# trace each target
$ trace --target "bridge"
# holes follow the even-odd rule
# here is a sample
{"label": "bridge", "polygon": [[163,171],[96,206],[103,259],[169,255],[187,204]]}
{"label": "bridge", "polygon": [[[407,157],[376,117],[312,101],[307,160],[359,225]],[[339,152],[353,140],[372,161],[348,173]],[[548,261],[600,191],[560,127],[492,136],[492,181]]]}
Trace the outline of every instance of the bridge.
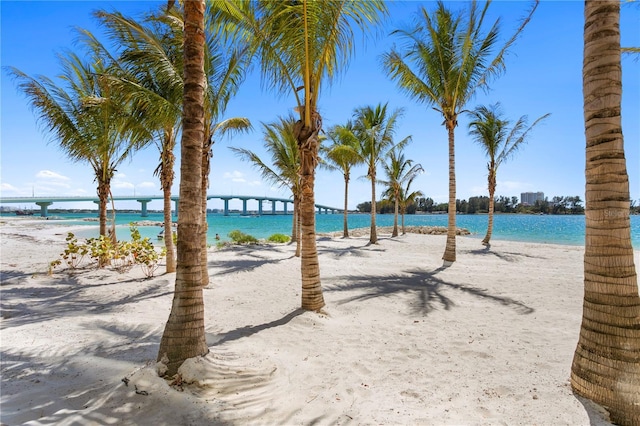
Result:
{"label": "bridge", "polygon": [[[229,216],[229,201],[233,199],[239,199],[243,202],[242,215],[248,215],[247,205],[247,201],[254,200],[258,202],[258,215],[263,215],[263,201],[271,202],[271,214],[276,214],[276,203],[279,202],[283,204],[283,210],[284,214],[288,214],[288,204],[294,201],[290,199],[261,196],[229,195],[207,195],[207,200],[214,199],[220,199],[224,201],[224,215]],[[99,205],[99,199],[95,195],[94,197],[0,197],[0,205],[14,203],[25,204],[34,203],[40,207],[40,215],[47,218],[48,212],[48,207],[54,203],[73,202],[93,202]],[[141,205],[141,217],[148,217],[147,204],[153,200],[164,200],[163,195],[142,195],[138,196],[114,196],[113,201],[138,201]],[[343,209],[316,204],[315,205],[319,213],[330,213],[342,212]],[[170,197],[175,204],[175,213],[177,216],[178,211],[179,197]]]}

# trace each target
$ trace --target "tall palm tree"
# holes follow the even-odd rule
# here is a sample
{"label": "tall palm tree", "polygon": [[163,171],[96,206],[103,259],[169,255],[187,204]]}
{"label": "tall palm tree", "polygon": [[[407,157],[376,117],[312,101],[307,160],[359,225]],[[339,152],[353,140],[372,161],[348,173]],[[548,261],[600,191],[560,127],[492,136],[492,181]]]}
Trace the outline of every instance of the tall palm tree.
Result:
{"label": "tall palm tree", "polygon": [[469,133],[482,148],[489,160],[487,164],[488,174],[488,190],[489,194],[488,225],[487,232],[481,243],[488,246],[492,235],[495,191],[497,184],[497,170],[499,166],[513,156],[526,141],[532,129],[551,114],[546,114],[536,119],[532,125],[527,127],[527,116],[521,116],[509,130],[510,121],[502,118],[499,103],[489,106],[479,106],[469,113],[471,120],[469,124]]}
{"label": "tall palm tree", "polygon": [[378,165],[390,151],[397,148],[401,149],[411,141],[411,135],[396,143],[394,139],[399,119],[404,112],[401,108],[388,113],[388,104],[379,104],[375,107],[369,106],[357,108],[354,114],[354,134],[359,143],[358,152],[361,160],[367,167],[367,177],[371,183],[371,209],[370,244],[377,244],[376,209],[376,199],[377,169]]}
{"label": "tall palm tree", "polygon": [[406,50],[403,54],[394,48],[383,56],[383,65],[390,77],[410,96],[419,102],[435,108],[443,117],[448,136],[449,166],[449,197],[447,242],[443,257],[444,265],[451,265],[456,259],[456,194],[454,130],[458,123],[458,117],[478,89],[487,88],[491,79],[505,70],[505,54],[529,21],[538,4],[537,0],[532,8],[512,37],[498,50],[499,36],[499,20],[495,21],[485,35],[482,31],[485,17],[491,1],[487,1],[480,11],[477,2],[473,0],[468,10],[455,13],[447,9],[443,2],[439,0],[435,11],[432,15],[423,7],[419,10],[415,27],[407,30],[397,30],[393,32],[405,41]]}
{"label": "tall palm tree", "polygon": [[324,86],[332,83],[336,76],[345,69],[348,61],[354,52],[354,27],[358,26],[363,33],[369,25],[377,23],[386,12],[386,6],[383,0],[359,1],[327,1],[309,0],[276,2],[264,0],[256,2],[226,2],[227,14],[233,17],[246,33],[251,35],[257,46],[263,78],[266,85],[277,93],[294,97],[299,118],[294,129],[300,150],[301,164],[300,172],[301,190],[300,213],[302,248],[301,264],[302,286],[301,296],[303,309],[319,311],[325,304],[321,287],[315,228],[315,198],[314,183],[320,143],[319,136],[322,129],[322,118],[317,106]]}
{"label": "tall palm tree", "polygon": [[296,256],[300,256],[300,246],[298,213],[301,194],[299,171],[300,167],[300,155],[297,140],[294,131],[296,117],[290,116],[286,118],[280,118],[278,122],[263,124],[263,136],[266,150],[271,154],[271,167],[254,152],[244,148],[230,147],[241,159],[251,162],[260,172],[263,178],[279,186],[288,188],[292,192],[294,203],[294,210],[292,226],[292,241],[297,243]]}
{"label": "tall palm tree", "polygon": [[413,160],[406,159],[404,153],[400,150],[394,149],[388,152],[388,161],[383,163],[383,169],[387,178],[378,182],[387,186],[387,188],[383,194],[387,198],[394,201],[394,221],[392,237],[398,237],[398,217],[401,204],[403,209],[403,218],[404,216],[404,202],[403,197],[405,184],[414,180],[416,176],[424,170],[420,164],[413,164]]}
{"label": "tall palm tree", "polygon": [[361,159],[358,153],[358,142],[353,133],[353,122],[349,121],[345,126],[340,125],[334,126],[328,131],[328,137],[333,141],[332,145],[323,148],[324,158],[324,162],[321,164],[331,170],[339,170],[343,175],[345,183],[344,198],[343,225],[343,238],[349,238],[348,223],[348,190],[351,172],[352,167],[360,163]]}
{"label": "tall palm tree", "polygon": [[617,0],[594,1],[588,0],[585,5],[583,85],[586,149],[586,221],[584,267],[584,298],[581,330],[572,365],[571,382],[575,392],[604,406],[610,411],[611,419],[615,424],[640,425],[640,302],[633,249],[630,236],[629,189],[621,121],[621,98],[622,94],[619,20],[620,4]]}
{"label": "tall palm tree", "polygon": [[[107,236],[107,207],[111,191],[111,181],[118,166],[145,143],[149,136],[137,123],[139,118],[134,116],[130,107],[119,91],[114,89],[104,75],[108,74],[109,58],[101,57],[97,51],[93,51],[91,63],[86,63],[76,54],[71,52],[59,56],[62,68],[61,85],[56,85],[54,81],[44,76],[31,77],[14,67],[8,69],[9,74],[17,81],[18,90],[24,93],[37,116],[39,122],[51,133],[61,149],[71,160],[89,164],[94,173],[99,201],[99,234]],[[110,229],[115,240],[115,225]]]}
{"label": "tall palm tree", "polygon": [[205,129],[204,114],[204,100],[207,81],[204,69],[205,55],[204,0],[184,2],[184,92],[180,171],[180,213],[178,217],[177,254],[177,265],[175,289],[171,312],[163,333],[157,359],[167,366],[167,374],[172,376],[186,359],[207,354],[208,350],[205,338],[203,293],[200,243],[202,220],[201,202],[202,198],[202,154]]}
{"label": "tall palm tree", "polygon": [[[118,61],[120,68],[111,75],[113,83],[130,99],[141,118],[141,124],[151,131],[154,136],[153,141],[159,152],[159,163],[153,174],[158,176],[163,193],[164,235],[172,235],[171,192],[175,176],[175,157],[174,152],[182,117],[182,97],[183,93],[182,68],[182,29],[180,12],[172,8],[166,15],[149,15],[140,22],[116,12],[99,11],[94,14],[106,28],[106,34],[113,43],[121,46]],[[164,238],[166,252],[166,272],[176,272],[176,264],[173,238]],[[102,43],[87,36],[96,47],[100,47]]]}

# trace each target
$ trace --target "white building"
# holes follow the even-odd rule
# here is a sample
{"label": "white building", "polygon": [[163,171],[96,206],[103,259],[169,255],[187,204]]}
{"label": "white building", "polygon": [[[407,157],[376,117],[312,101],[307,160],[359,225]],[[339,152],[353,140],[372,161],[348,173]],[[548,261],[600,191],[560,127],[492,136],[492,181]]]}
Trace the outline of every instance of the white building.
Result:
{"label": "white building", "polygon": [[536,201],[544,201],[544,193],[542,192],[523,192],[525,193],[521,193],[521,204],[526,205],[535,205]]}

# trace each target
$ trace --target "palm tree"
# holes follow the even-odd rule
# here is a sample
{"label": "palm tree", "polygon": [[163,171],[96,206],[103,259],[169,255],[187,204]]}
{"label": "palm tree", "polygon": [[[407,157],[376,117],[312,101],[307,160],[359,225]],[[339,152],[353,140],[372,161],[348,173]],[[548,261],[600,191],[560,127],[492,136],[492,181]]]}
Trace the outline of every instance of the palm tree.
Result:
{"label": "palm tree", "polygon": [[371,211],[370,244],[377,244],[376,209],[376,200],[377,166],[390,151],[397,148],[401,149],[412,140],[410,135],[399,142],[394,142],[394,138],[399,119],[403,113],[403,109],[397,109],[389,114],[387,104],[379,104],[375,107],[370,106],[357,108],[354,114],[354,134],[359,143],[358,152],[362,163],[367,164],[367,177],[371,183]]}
{"label": "palm tree", "polygon": [[584,264],[584,298],[581,330],[571,369],[571,383],[575,392],[604,406],[610,411],[611,421],[617,424],[640,425],[640,301],[633,249],[630,238],[629,189],[621,121],[621,98],[622,94],[619,20],[620,4],[617,0],[595,1],[585,1],[583,85],[586,144],[586,213],[586,226]]}
{"label": "palm tree", "polygon": [[348,189],[352,167],[360,163],[362,158],[358,155],[358,142],[353,133],[353,124],[350,120],[345,126],[333,126],[328,132],[329,138],[333,141],[332,145],[324,148],[324,162],[321,164],[331,170],[339,170],[343,175],[345,183],[344,198],[343,227],[343,238],[349,238],[348,223]]}
{"label": "palm tree", "polygon": [[[382,180],[378,182],[387,186],[387,190],[382,194],[387,198],[394,201],[394,221],[392,237],[398,237],[398,216],[401,203],[402,205],[404,219],[404,184],[413,181],[417,175],[423,171],[421,164],[413,164],[413,161],[405,158],[404,153],[399,150],[394,149],[388,152],[388,162],[383,163],[383,167],[387,180]],[[404,232],[404,220],[403,222],[403,234]]]}
{"label": "palm tree", "polygon": [[490,1],[479,12],[477,2],[473,0],[468,11],[455,14],[448,10],[443,2],[439,1],[435,12],[431,16],[423,6],[418,13],[418,21],[413,29],[393,31],[406,41],[407,51],[401,54],[394,48],[383,56],[383,65],[387,73],[407,94],[421,103],[432,105],[443,116],[448,135],[449,165],[449,197],[447,242],[443,257],[445,267],[456,261],[456,190],[455,167],[455,145],[454,130],[458,123],[458,117],[478,89],[487,87],[491,79],[505,70],[504,56],[529,21],[539,1],[537,1],[512,37],[495,53],[499,39],[499,19],[494,23],[486,34],[481,33]]}
{"label": "palm tree", "polygon": [[527,127],[527,116],[521,116],[510,130],[508,127],[511,123],[502,117],[499,103],[489,106],[478,106],[474,111],[469,113],[472,120],[469,124],[469,133],[481,147],[489,159],[487,164],[488,174],[488,190],[489,194],[488,225],[487,232],[481,243],[488,246],[492,234],[494,207],[494,199],[497,182],[497,170],[499,166],[514,155],[517,151],[527,140],[528,135],[535,126],[551,114],[546,114],[538,118],[531,126]]}
{"label": "palm tree", "polygon": [[415,174],[412,178],[406,180],[405,186],[402,189],[400,196],[401,222],[402,234],[405,235],[405,224],[404,217],[408,206],[414,203],[417,198],[424,196],[423,192],[419,190],[415,191],[410,191],[410,188],[415,178],[419,174]]}
{"label": "palm tree", "polygon": [[204,114],[204,98],[207,81],[204,70],[205,54],[204,22],[205,4],[204,0],[184,2],[184,83],[183,126],[181,143],[180,182],[180,213],[178,219],[177,254],[177,267],[175,289],[171,312],[163,333],[157,359],[167,365],[167,375],[174,375],[179,367],[186,359],[207,354],[208,350],[205,338],[203,293],[201,259],[201,245],[200,241],[202,222],[201,202],[202,198],[202,152],[205,129]]}
{"label": "palm tree", "polygon": [[[158,176],[163,193],[164,235],[172,235],[171,192],[175,176],[175,156],[173,152],[175,148],[182,117],[182,91],[183,87],[182,74],[182,30],[180,12],[171,8],[166,16],[149,15],[141,23],[118,12],[110,13],[100,10],[94,14],[107,29],[107,35],[115,44],[122,46],[118,62],[120,68],[111,76],[114,85],[120,89],[132,102],[142,120],[142,124],[154,134],[153,140],[159,151],[159,163],[153,174]],[[166,273],[176,272],[176,264],[173,238],[164,238],[166,252]],[[97,40],[88,38],[97,47],[102,46]]]}
{"label": "palm tree", "polygon": [[[9,73],[17,82],[17,88],[25,94],[31,106],[38,115],[38,120],[53,134],[61,149],[71,160],[89,164],[94,173],[99,201],[99,234],[107,236],[107,207],[111,191],[110,183],[118,166],[145,143],[149,136],[137,123],[137,118],[119,91],[114,89],[104,75],[109,73],[108,69],[109,63],[108,58],[102,57],[94,50],[91,64],[86,63],[77,55],[71,52],[60,56],[62,71],[61,80],[65,86],[58,86],[50,79],[43,76],[31,77],[15,68],[8,68]],[[115,240],[115,225],[111,229],[111,237]]]}
{"label": "palm tree", "polygon": [[294,203],[294,210],[292,228],[292,241],[297,243],[296,256],[300,256],[300,246],[298,212],[301,192],[299,172],[300,164],[300,157],[298,143],[294,131],[296,117],[290,116],[286,118],[280,118],[278,122],[263,124],[263,137],[266,149],[271,155],[271,167],[255,153],[247,149],[234,147],[230,147],[241,159],[251,162],[260,172],[263,178],[279,186],[288,188],[292,192]]}
{"label": "palm tree", "polygon": [[294,97],[299,118],[294,130],[300,151],[301,164],[300,173],[301,194],[300,207],[301,241],[302,309],[319,311],[325,304],[321,287],[315,228],[315,172],[320,144],[319,135],[322,129],[322,118],[317,107],[324,84],[331,84],[337,75],[344,70],[349,59],[354,52],[353,42],[355,25],[365,32],[369,24],[376,24],[386,12],[386,6],[383,0],[359,1],[324,1],[310,0],[277,2],[265,0],[256,2],[225,2],[226,14],[234,19],[245,33],[251,35],[256,43],[263,79],[266,85],[277,93]]}

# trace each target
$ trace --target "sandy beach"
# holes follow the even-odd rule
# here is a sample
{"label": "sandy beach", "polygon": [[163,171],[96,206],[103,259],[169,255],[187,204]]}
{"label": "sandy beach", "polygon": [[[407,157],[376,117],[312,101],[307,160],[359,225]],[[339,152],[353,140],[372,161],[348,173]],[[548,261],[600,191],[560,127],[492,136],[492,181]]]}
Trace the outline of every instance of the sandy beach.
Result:
{"label": "sandy beach", "polygon": [[175,276],[160,269],[148,280],[138,266],[124,273],[109,269],[60,270],[48,275],[48,264],[64,250],[67,228],[5,217],[0,225],[1,287],[1,393],[0,422],[4,425],[30,424],[87,425],[337,424],[342,425],[609,425],[605,412],[573,395],[569,382],[570,368],[579,333],[583,292],[582,247],[495,241],[487,251],[477,238],[458,237],[458,261],[450,268],[441,268],[445,236],[408,234],[393,239],[381,232],[379,244],[369,245],[366,235],[349,239],[327,236],[317,238],[326,314],[300,311],[300,263],[293,245],[255,245],[209,250],[210,285],[204,289],[209,354],[184,366],[181,383],[171,383],[157,376],[155,360],[161,335],[170,310]]}

